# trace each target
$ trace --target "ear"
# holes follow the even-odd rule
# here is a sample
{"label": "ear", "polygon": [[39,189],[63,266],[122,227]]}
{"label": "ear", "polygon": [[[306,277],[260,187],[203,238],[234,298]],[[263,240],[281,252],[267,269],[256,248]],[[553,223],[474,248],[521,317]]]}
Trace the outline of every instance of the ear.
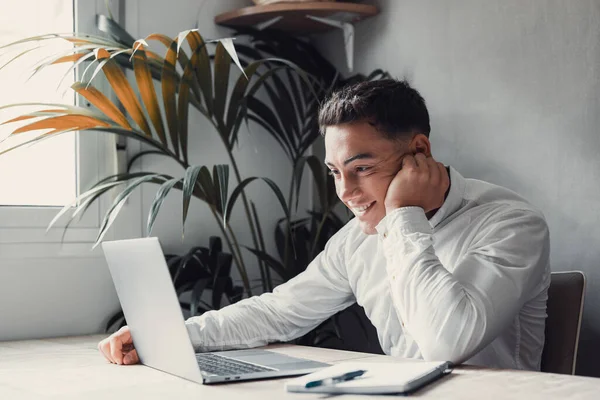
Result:
{"label": "ear", "polygon": [[431,150],[431,145],[429,139],[423,134],[417,133],[412,139],[409,145],[410,152],[414,155],[414,154],[423,153],[427,157],[432,157]]}

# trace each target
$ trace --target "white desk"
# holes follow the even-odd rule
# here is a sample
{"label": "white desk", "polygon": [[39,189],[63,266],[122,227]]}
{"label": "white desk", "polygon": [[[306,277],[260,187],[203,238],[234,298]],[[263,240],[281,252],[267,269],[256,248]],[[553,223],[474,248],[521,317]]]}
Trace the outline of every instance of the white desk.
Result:
{"label": "white desk", "polygon": [[[149,399],[187,399],[191,400],[218,399],[268,400],[273,399],[322,399],[328,396],[316,394],[293,394],[284,392],[284,381],[289,378],[215,385],[198,385],[144,366],[119,366],[107,363],[97,350],[97,344],[105,335],[24,341],[0,342],[0,399]],[[543,399],[600,399],[600,379],[549,374],[467,367],[459,367],[450,375],[411,396],[426,399],[508,399],[523,398],[528,400]],[[368,362],[391,361],[392,357],[334,350],[297,346],[269,346],[275,351],[330,363],[359,358]],[[365,399],[369,396],[357,396],[344,395],[343,399]],[[384,397],[374,396],[379,400]]]}

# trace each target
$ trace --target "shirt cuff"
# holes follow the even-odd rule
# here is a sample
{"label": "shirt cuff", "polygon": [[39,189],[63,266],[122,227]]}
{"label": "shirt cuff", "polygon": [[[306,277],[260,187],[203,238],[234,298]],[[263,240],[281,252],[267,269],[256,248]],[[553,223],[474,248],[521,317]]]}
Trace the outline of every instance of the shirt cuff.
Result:
{"label": "shirt cuff", "polygon": [[432,229],[426,216],[424,210],[420,207],[401,207],[386,215],[379,223],[376,227],[377,232],[383,236],[386,239],[392,230],[399,229],[404,232],[409,233],[416,232],[431,233]]}
{"label": "shirt cuff", "polygon": [[376,229],[383,241],[383,248],[385,256],[388,260],[393,261],[393,265],[408,262],[427,248],[432,244],[432,228],[427,218],[423,209],[419,207],[403,207],[395,210],[384,217],[376,227]]}

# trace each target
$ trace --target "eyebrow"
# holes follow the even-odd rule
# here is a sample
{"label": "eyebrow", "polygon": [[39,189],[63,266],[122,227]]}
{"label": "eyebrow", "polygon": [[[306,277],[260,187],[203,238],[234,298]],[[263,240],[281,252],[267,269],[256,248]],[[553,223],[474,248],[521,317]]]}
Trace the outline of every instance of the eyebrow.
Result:
{"label": "eyebrow", "polygon": [[[343,162],[344,167],[353,161],[360,159],[371,159],[375,157],[370,153],[360,153],[358,154],[353,156],[347,159]],[[325,160],[325,164],[331,167],[335,167],[334,166],[331,162]]]}

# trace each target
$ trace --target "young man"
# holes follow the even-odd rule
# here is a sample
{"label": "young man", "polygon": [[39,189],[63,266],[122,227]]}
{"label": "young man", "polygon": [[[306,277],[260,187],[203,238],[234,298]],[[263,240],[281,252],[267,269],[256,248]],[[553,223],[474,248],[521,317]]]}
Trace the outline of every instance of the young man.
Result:
{"label": "young man", "polygon": [[[457,171],[433,159],[429,138],[429,116],[423,98],[404,81],[380,80],[350,86],[332,95],[320,109],[319,120],[326,146],[326,164],[334,175],[338,197],[356,216],[334,236],[303,273],[269,293],[247,299],[217,311],[212,311],[185,321],[188,331],[197,352],[259,346],[275,341],[287,341],[305,334],[333,314],[358,301],[376,328],[382,349],[391,356],[472,363],[491,367],[539,370],[544,338],[546,301],[550,277],[548,228],[542,214],[513,192],[485,182],[463,178]],[[128,364],[138,362],[128,329],[124,328],[99,344],[99,348],[111,362]]]}

